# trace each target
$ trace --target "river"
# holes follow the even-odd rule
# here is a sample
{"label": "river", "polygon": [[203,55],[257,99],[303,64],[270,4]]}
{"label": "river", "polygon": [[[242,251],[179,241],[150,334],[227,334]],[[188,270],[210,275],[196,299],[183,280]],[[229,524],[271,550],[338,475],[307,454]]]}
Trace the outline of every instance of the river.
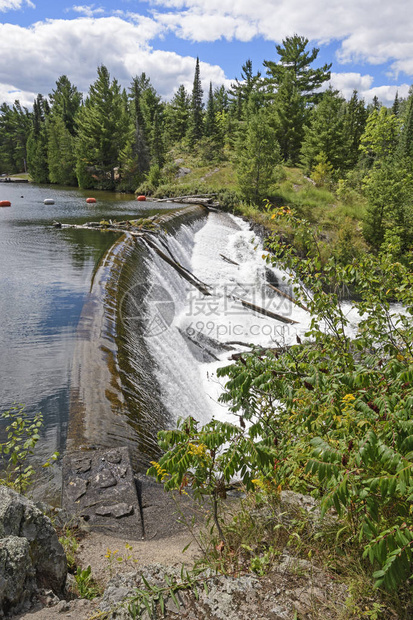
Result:
{"label": "river", "polygon": [[[152,236],[152,242],[109,231],[53,227],[53,220],[74,224],[111,219],[124,220],[177,209],[175,204],[138,202],[131,196],[93,192],[97,204],[86,204],[88,193],[77,189],[42,187],[29,184],[0,185],[0,200],[10,200],[13,206],[0,209],[0,411],[5,411],[18,402],[24,404],[30,417],[40,410],[45,420],[36,456],[40,461],[52,453],[92,446],[128,445],[136,468],[143,472],[157,452],[157,430],[175,425],[178,417],[191,415],[204,423],[214,416],[225,420],[232,416],[218,401],[223,388],[215,373],[218,367],[229,363],[231,356],[254,345],[272,347],[293,344],[305,335],[311,317],[288,298],[292,293],[284,270],[267,265],[261,241],[251,230],[248,223],[231,215],[197,208],[163,224],[164,233]],[[54,468],[37,490],[43,496],[59,494],[59,468]],[[195,287],[169,264],[171,260],[199,280]],[[54,199],[54,205],[44,205],[44,199]]]}
{"label": "river", "polygon": [[[15,404],[23,403],[30,417],[41,410],[45,423],[38,452],[42,457],[56,450],[63,454],[65,447],[70,395],[71,368],[79,318],[90,290],[93,274],[103,255],[116,239],[116,234],[90,230],[57,229],[52,226],[53,220],[75,223],[111,218],[119,220],[170,209],[170,205],[136,201],[133,196],[92,191],[97,200],[96,204],[88,205],[85,198],[91,193],[80,190],[18,183],[14,184],[0,184],[0,200],[9,200],[13,206],[0,208],[0,411],[5,411]],[[43,201],[48,198],[54,199],[55,204],[46,206]]]}

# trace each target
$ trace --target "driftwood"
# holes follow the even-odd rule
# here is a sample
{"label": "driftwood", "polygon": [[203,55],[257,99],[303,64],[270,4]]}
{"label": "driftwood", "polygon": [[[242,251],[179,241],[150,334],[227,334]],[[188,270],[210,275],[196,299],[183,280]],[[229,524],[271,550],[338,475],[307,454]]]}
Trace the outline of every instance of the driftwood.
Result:
{"label": "driftwood", "polygon": [[[273,290],[279,295],[287,299],[296,305],[307,311],[309,310],[302,304],[297,301],[289,295],[273,285],[267,282],[266,285]],[[239,263],[236,262],[231,259],[220,253],[221,258],[225,261],[229,263],[234,265],[239,266]]]}
{"label": "driftwood", "polygon": [[188,281],[205,295],[211,296],[211,293],[208,286],[200,281],[190,272],[168,256],[148,237],[144,235],[144,240],[161,258],[175,269],[182,277]]}
{"label": "driftwood", "polygon": [[277,314],[272,312],[264,308],[262,308],[240,298],[234,297],[232,298],[240,302],[243,306],[256,312],[264,315],[284,323],[291,324],[296,324],[299,322]]}
{"label": "driftwood", "polygon": [[158,202],[176,202],[185,201],[190,199],[197,200],[211,200],[217,195],[215,194],[197,194],[195,195],[185,195],[181,196],[171,197],[160,199],[155,199],[157,203]]}
{"label": "driftwood", "polygon": [[229,263],[234,265],[239,266],[239,263],[236,262],[231,259],[220,253],[221,258],[225,261]]}
{"label": "driftwood", "polygon": [[300,307],[306,311],[309,312],[309,310],[304,305],[297,301],[296,300],[273,285],[267,282],[267,286],[272,289],[279,295],[289,300],[296,305]]}
{"label": "driftwood", "polygon": [[[263,348],[265,347],[256,347],[254,352],[264,355],[268,353],[272,353],[281,354],[285,353],[291,346],[285,346],[283,347],[274,347],[276,348],[269,347]],[[246,354],[248,354],[251,352],[247,352],[238,352],[231,355],[229,359],[233,360],[237,360],[241,358]],[[243,346],[249,346],[248,344]]]}

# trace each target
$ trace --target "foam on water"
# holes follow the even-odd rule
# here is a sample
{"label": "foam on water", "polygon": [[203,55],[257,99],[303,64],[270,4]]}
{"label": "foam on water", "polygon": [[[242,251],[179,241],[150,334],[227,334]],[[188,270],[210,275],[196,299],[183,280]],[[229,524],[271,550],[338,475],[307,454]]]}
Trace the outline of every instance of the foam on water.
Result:
{"label": "foam on water", "polygon": [[[174,421],[179,416],[191,415],[204,423],[213,416],[228,420],[228,409],[218,402],[223,389],[223,381],[216,377],[217,368],[228,364],[232,353],[247,350],[253,345],[271,348],[295,343],[298,335],[303,340],[310,323],[309,313],[270,288],[268,281],[287,294],[292,295],[287,273],[278,267],[272,267],[267,264],[261,240],[250,229],[248,223],[232,215],[220,213],[210,213],[203,226],[182,225],[177,237],[167,237],[167,245],[175,259],[208,287],[211,294],[206,295],[180,277],[175,270],[167,265],[155,253],[151,254],[151,280],[162,287],[174,301],[175,309],[173,320],[169,326],[157,335],[146,335],[146,343],[157,363],[156,374],[164,402]],[[287,324],[242,306],[240,299],[297,323]]]}

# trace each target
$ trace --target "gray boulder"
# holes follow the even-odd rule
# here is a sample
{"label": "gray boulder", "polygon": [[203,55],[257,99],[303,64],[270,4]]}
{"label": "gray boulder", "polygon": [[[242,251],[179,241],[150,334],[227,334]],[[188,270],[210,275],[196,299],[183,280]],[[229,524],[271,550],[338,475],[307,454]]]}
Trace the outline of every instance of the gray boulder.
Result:
{"label": "gray boulder", "polygon": [[0,618],[2,611],[7,613],[20,602],[22,606],[33,594],[37,588],[45,588],[52,589],[55,594],[59,595],[63,594],[67,573],[67,563],[65,554],[49,518],[44,515],[32,502],[11,489],[0,485]]}
{"label": "gray boulder", "polygon": [[35,571],[30,556],[30,548],[27,539],[14,536],[0,539],[0,617],[4,617],[4,613],[9,614],[17,613],[30,603],[30,599],[36,588]]}

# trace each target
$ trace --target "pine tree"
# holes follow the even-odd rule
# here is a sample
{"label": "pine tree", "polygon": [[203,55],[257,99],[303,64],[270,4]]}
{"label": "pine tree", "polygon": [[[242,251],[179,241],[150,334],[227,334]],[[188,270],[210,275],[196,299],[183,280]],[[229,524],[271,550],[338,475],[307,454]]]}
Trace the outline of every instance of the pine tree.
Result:
{"label": "pine tree", "polygon": [[217,128],[215,108],[215,102],[213,92],[212,84],[210,81],[209,94],[207,104],[205,119],[205,128],[204,133],[206,137],[215,137],[217,133]]}
{"label": "pine tree", "polygon": [[157,165],[161,169],[164,163],[165,148],[164,146],[163,131],[161,115],[159,110],[156,109],[152,125],[151,138],[151,165]]}
{"label": "pine tree", "polygon": [[277,97],[273,105],[273,117],[277,140],[280,146],[282,158],[287,163],[294,164],[298,162],[300,154],[302,142],[304,137],[304,126],[308,113],[305,107],[305,101],[294,87],[292,76],[286,75],[278,90]]}
{"label": "pine tree", "polygon": [[282,45],[277,45],[276,50],[281,59],[278,63],[271,61],[264,61],[264,65],[267,69],[267,77],[265,82],[269,91],[276,93],[278,89],[288,75],[294,89],[300,96],[304,98],[307,106],[317,102],[321,99],[322,93],[318,92],[323,83],[329,80],[331,75],[330,70],[332,64],[326,64],[322,67],[315,69],[310,66],[316,59],[319,52],[319,48],[313,48],[311,53],[306,51],[309,39],[296,35],[288,37],[282,41]]}
{"label": "pine tree", "polygon": [[184,85],[180,85],[170,103],[166,105],[165,114],[165,118],[168,140],[171,145],[175,143],[183,140],[187,132],[190,113],[190,96],[186,90]]}
{"label": "pine tree", "polygon": [[98,177],[100,186],[104,188],[114,188],[114,170],[119,164],[120,154],[127,141],[129,128],[129,123],[118,83],[115,79],[111,82],[109,73],[106,67],[102,65],[98,69],[98,79],[90,86],[89,95],[85,104],[80,110],[77,121],[78,132],[77,143],[77,174],[80,185],[91,184],[91,173]]}
{"label": "pine tree", "polygon": [[61,117],[65,126],[72,136],[76,136],[76,130],[75,119],[82,102],[82,95],[74,85],[72,85],[66,75],[61,75],[56,82],[56,88],[49,96],[52,106],[51,110],[54,117],[57,115]]}
{"label": "pine tree", "polygon": [[49,176],[47,152],[47,146],[48,138],[46,122],[46,118],[50,111],[48,103],[44,99],[39,93],[33,105],[32,126],[27,142],[27,163],[29,172],[34,182],[41,183],[49,183]]}
{"label": "pine tree", "polygon": [[270,187],[275,178],[276,169],[280,159],[280,153],[275,134],[269,123],[267,114],[262,111],[257,114],[251,116],[245,132],[240,132],[236,147],[236,171],[239,188],[245,200],[252,202],[259,205],[267,195]]}
{"label": "pine tree", "polygon": [[399,116],[400,110],[400,101],[398,93],[398,91],[396,91],[396,93],[394,101],[392,107],[392,112],[396,117]]}
{"label": "pine tree", "polygon": [[[323,97],[319,90],[323,83],[330,79],[330,73],[331,63],[315,69],[309,66],[317,59],[319,48],[313,48],[311,52],[306,51],[308,39],[294,35],[283,40],[281,45],[277,45],[276,49],[280,59],[278,63],[271,61],[264,61],[264,65],[267,69],[267,77],[264,81],[267,88],[267,97],[274,102],[278,126],[277,135],[281,145],[284,160],[294,164],[298,162],[304,125],[311,107]],[[283,139],[283,135],[288,135],[287,139]]]}
{"label": "pine tree", "polygon": [[74,143],[74,138],[68,129],[62,116],[56,114],[51,117],[48,128],[48,137],[47,152],[49,171],[49,179],[51,183],[55,183],[61,185],[77,185],[76,170],[76,161]]}
{"label": "pine tree", "polygon": [[413,178],[412,173],[396,160],[387,159],[382,161],[379,165],[374,166],[364,180],[364,189],[368,202],[367,212],[363,225],[363,232],[366,239],[374,248],[379,249],[389,235],[394,239],[397,237],[401,253],[405,252],[410,248],[413,241]]}
{"label": "pine tree", "polygon": [[71,84],[67,77],[63,75],[56,81],[56,88],[49,96],[52,104],[48,122],[48,137],[47,152],[50,182],[65,185],[77,185],[76,175],[75,138],[77,130],[76,123],[76,117],[80,109],[82,97],[76,87]]}
{"label": "pine tree", "polygon": [[201,84],[200,75],[199,59],[197,56],[191,101],[189,132],[189,141],[191,146],[193,146],[199,141],[203,134],[203,92]]}
{"label": "pine tree", "polygon": [[21,106],[20,102],[17,99],[11,107],[4,102],[0,107],[0,172],[10,174],[26,170],[27,158],[26,144],[32,127],[32,115],[28,112],[27,108]]}
{"label": "pine tree", "polygon": [[252,67],[252,62],[249,58],[242,67],[240,79],[236,78],[234,83],[232,83],[229,92],[231,98],[231,109],[238,121],[245,119],[248,110],[253,109],[249,106],[251,97],[254,95],[256,104],[255,108],[258,109],[263,105],[263,94],[261,90],[262,82],[260,71],[254,75]]}
{"label": "pine tree", "polygon": [[317,159],[322,154],[326,161],[337,171],[343,168],[344,114],[345,100],[335,91],[330,88],[325,92],[321,101],[312,111],[310,122],[306,128],[302,146],[301,159],[307,173],[311,172],[319,161]]}
{"label": "pine tree", "polygon": [[407,103],[406,109],[403,115],[401,132],[397,152],[398,157],[403,160],[403,159],[412,166],[413,164],[413,90],[411,89]]}
{"label": "pine tree", "polygon": [[130,96],[132,104],[132,108],[133,128],[128,142],[129,162],[128,166],[130,174],[134,177],[136,176],[136,185],[143,180],[143,175],[149,170],[150,164],[150,155],[144,117],[142,112],[141,101],[141,96],[143,91],[147,86],[149,81],[146,77],[146,73],[142,73],[141,76],[134,76],[130,89]]}
{"label": "pine tree", "polygon": [[359,150],[361,137],[364,133],[367,117],[367,112],[364,101],[359,99],[357,91],[353,91],[351,99],[345,104],[344,115],[344,135],[342,161],[342,169],[349,170],[355,167],[359,158]]}
{"label": "pine tree", "polygon": [[367,119],[365,129],[361,137],[359,150],[364,158],[365,164],[368,168],[377,162],[392,159],[395,154],[398,143],[400,131],[400,120],[385,107],[381,107],[379,110],[374,109]]}

